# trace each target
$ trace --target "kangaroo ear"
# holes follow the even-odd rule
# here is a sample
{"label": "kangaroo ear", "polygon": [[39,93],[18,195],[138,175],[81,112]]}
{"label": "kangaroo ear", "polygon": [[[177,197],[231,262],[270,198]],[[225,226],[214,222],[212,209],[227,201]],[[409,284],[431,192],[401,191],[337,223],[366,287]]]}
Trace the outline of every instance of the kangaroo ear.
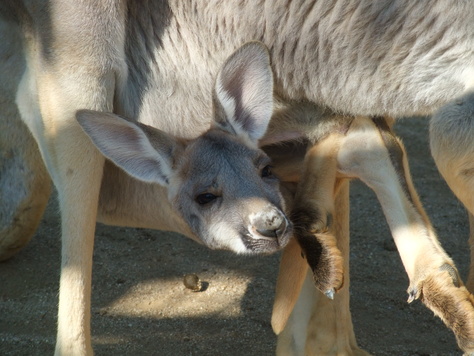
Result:
{"label": "kangaroo ear", "polygon": [[240,48],[227,59],[217,76],[213,98],[215,111],[214,125],[237,135],[245,135],[256,143],[265,133],[273,111],[273,77],[270,65],[270,60],[267,48],[261,42],[249,42]]}
{"label": "kangaroo ear", "polygon": [[103,155],[134,178],[146,182],[157,183],[167,187],[172,171],[173,157],[179,145],[173,137],[157,129],[145,125],[132,123],[114,114],[85,110],[79,110],[76,114],[77,120],[85,132]]}

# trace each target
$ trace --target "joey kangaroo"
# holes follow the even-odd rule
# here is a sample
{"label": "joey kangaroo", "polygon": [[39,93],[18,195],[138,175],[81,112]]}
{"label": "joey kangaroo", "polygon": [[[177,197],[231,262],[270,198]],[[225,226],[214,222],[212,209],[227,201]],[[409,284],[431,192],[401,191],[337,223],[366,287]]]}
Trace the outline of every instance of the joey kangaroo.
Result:
{"label": "joey kangaroo", "polygon": [[[284,202],[279,190],[278,180],[271,172],[269,157],[257,147],[258,140],[263,136],[272,114],[273,102],[272,97],[273,79],[266,51],[243,53],[238,52],[229,58],[218,75],[214,93],[214,119],[210,129],[194,139],[177,139],[163,131],[140,123],[129,122],[114,114],[83,110],[77,111],[77,119],[84,130],[104,156],[131,176],[141,182],[158,184],[167,189],[154,199],[165,200],[164,193],[171,205],[168,212],[176,211],[186,224],[179,224],[181,230],[213,249],[227,249],[239,253],[267,253],[276,251],[286,245],[292,232],[292,228],[284,213]],[[114,186],[114,182],[103,181],[103,186]],[[99,202],[107,209],[107,197]],[[109,199],[118,192],[109,193]]]}
{"label": "joey kangaroo", "polygon": [[[369,135],[368,148],[381,137],[392,137],[368,117],[395,117],[433,113],[431,146],[439,169],[469,211],[474,212],[468,193],[472,192],[472,116],[470,91],[474,84],[474,8],[469,1],[431,1],[429,8],[420,2],[355,0],[350,2],[313,0],[261,2],[208,1],[204,2],[155,1],[141,2],[108,0],[65,2],[54,0],[8,0],[0,3],[0,16],[8,38],[21,38],[21,46],[2,42],[2,51],[11,51],[17,60],[2,75],[15,93],[20,117],[37,143],[46,168],[58,192],[61,210],[63,250],[56,353],[60,355],[86,355],[92,353],[89,324],[91,264],[95,222],[176,230],[218,246],[239,250],[269,252],[285,244],[287,237],[278,238],[280,217],[269,229],[240,223],[248,230],[253,230],[265,247],[246,244],[254,241],[246,232],[233,234],[232,242],[222,238],[225,224],[217,219],[205,227],[200,225],[210,217],[200,209],[188,216],[174,213],[181,203],[166,198],[180,196],[174,183],[187,169],[182,163],[190,156],[179,140],[165,139],[166,146],[177,149],[175,157],[152,138],[163,134],[192,140],[209,129],[211,118],[242,116],[238,124],[217,122],[208,134],[212,136],[218,128],[244,146],[255,149],[259,139],[261,145],[302,138],[315,147],[295,172],[284,169],[291,158],[269,152],[279,165],[275,165],[285,183],[299,183],[295,196],[300,198],[312,183],[305,177],[322,177],[332,193],[295,201],[297,239],[304,245],[314,237],[329,253],[330,278],[320,279],[316,269],[315,282],[335,301],[316,299],[300,278],[307,272],[306,261],[301,265],[300,248],[291,241],[283,255],[276,301],[282,302],[281,286],[292,285],[283,295],[289,313],[296,295],[302,290],[294,309],[305,311],[280,318],[279,354],[364,353],[357,347],[350,318],[348,289],[333,293],[348,281],[348,187],[343,173],[361,178],[379,168],[380,161],[401,168],[400,161],[375,160],[370,148],[351,158],[340,171],[341,157],[334,153],[360,147],[352,139],[361,126]],[[422,228],[412,235],[412,244],[407,244],[406,226],[398,223],[392,230],[410,280],[410,299],[418,297],[436,311],[439,305],[458,305],[466,314],[446,322],[454,329],[463,352],[474,353],[472,328],[456,327],[473,318],[471,298],[460,282],[453,263],[438,246],[428,220],[416,218]],[[8,204],[13,220],[29,223],[4,229],[1,255],[6,258],[28,241],[22,234],[31,235],[43,211],[49,192],[38,194],[36,187],[49,186],[44,167],[34,159],[35,150],[22,149],[18,161],[42,179],[32,180],[12,169],[3,174],[16,175],[21,198]],[[262,66],[253,64],[245,76],[237,64],[229,82],[214,79],[224,60],[245,42],[259,40],[268,47],[274,78],[273,116],[264,138],[266,124],[257,125],[247,119],[269,111],[253,95],[252,84]],[[136,138],[130,148],[148,157],[139,163],[127,157],[111,157],[110,142],[93,136],[101,122],[116,124],[122,139]],[[214,204],[222,200],[218,192],[207,187],[194,192],[193,199]],[[253,178],[278,195],[263,166],[253,163]],[[167,185],[168,189],[130,177],[104,157],[92,144],[86,130],[104,154],[129,173]],[[284,210],[281,197],[274,201],[261,189],[262,196],[277,208],[260,216]],[[330,168],[331,175],[313,175],[310,162]],[[442,286],[440,294],[427,296],[423,293],[431,281]],[[411,190],[399,190],[402,202],[417,205]],[[249,46],[242,54],[258,60],[258,46]],[[322,147],[332,152],[327,159],[312,159]],[[333,138],[334,131],[349,134],[325,145],[324,137]],[[131,123],[102,112],[109,112],[137,120]],[[2,144],[13,146],[12,137],[1,135]],[[143,169],[143,161],[153,162],[156,169]],[[362,171],[347,169],[363,160]],[[411,210],[410,205],[400,204],[397,211]],[[319,260],[308,254],[310,245],[305,256],[314,263]],[[381,201],[391,204],[398,194]],[[19,219],[25,210],[31,219]],[[199,146],[202,142],[198,139],[187,144]],[[322,323],[317,319],[323,314],[328,318]],[[334,223],[326,227],[330,214]],[[404,152],[392,145],[392,152]],[[430,245],[426,257],[423,247]]]}

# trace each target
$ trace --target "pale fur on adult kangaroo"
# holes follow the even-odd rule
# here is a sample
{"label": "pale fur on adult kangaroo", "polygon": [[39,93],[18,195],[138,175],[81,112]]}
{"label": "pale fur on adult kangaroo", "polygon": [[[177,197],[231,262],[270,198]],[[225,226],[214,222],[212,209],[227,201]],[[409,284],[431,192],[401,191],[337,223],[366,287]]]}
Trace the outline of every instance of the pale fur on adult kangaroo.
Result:
{"label": "pale fur on adult kangaroo", "polygon": [[[320,135],[339,127],[340,119],[327,117],[322,107],[351,116],[399,116],[434,112],[447,103],[432,122],[432,148],[440,171],[471,214],[474,208],[467,192],[472,192],[472,125],[469,96],[462,97],[474,84],[474,8],[469,1],[432,1],[429,7],[420,2],[359,0],[346,3],[340,1],[204,2],[155,2],[141,3],[105,0],[68,2],[39,1],[3,1],[0,8],[12,36],[23,37],[23,51],[10,75],[21,75],[20,85],[12,79],[22,120],[33,134],[58,193],[61,208],[63,252],[56,354],[91,354],[89,322],[90,270],[95,222],[97,218],[106,223],[169,229],[177,228],[165,225],[173,215],[162,188],[137,182],[121,172],[95,149],[76,121],[76,112],[82,109],[116,113],[161,130],[172,136],[192,138],[208,129],[213,110],[211,98],[215,74],[226,57],[247,41],[260,40],[268,47],[275,79],[274,93],[277,101],[270,130],[264,142],[275,142],[305,136],[318,147]],[[349,314],[347,289],[342,288],[333,301],[307,298],[314,292],[305,285],[277,348],[283,354],[321,353],[362,353],[355,341]],[[18,182],[24,181],[22,199],[10,204],[15,221],[25,222],[20,217],[24,207],[36,207],[25,225],[9,229],[4,241],[18,249],[28,238],[20,237],[26,230],[29,237],[41,216],[48,194],[37,195],[35,186],[48,186],[47,178],[33,180],[18,175]],[[442,250],[434,249],[429,255],[428,269],[418,265],[424,259],[420,251],[407,255],[400,249],[413,288],[431,276],[449,289],[456,288],[456,269]],[[346,265],[348,255],[347,220],[348,188],[346,183],[339,183],[335,207],[322,207],[327,211],[334,210],[333,230]],[[300,249],[292,242],[283,257],[281,276],[296,271],[307,272],[300,259],[291,258]],[[415,236],[418,242],[436,241],[426,220],[423,231]],[[473,353],[473,336],[469,335],[458,340],[465,353]],[[30,171],[44,173],[44,168],[34,159],[23,162]],[[319,308],[327,308],[325,323],[319,323]],[[458,302],[469,301],[469,293],[453,296]],[[223,108],[234,103],[223,95]],[[23,158],[36,154],[22,149]],[[99,184],[115,179],[116,185]],[[242,93],[226,90],[237,98]],[[472,304],[465,311],[472,317]],[[382,132],[371,126],[370,133]],[[314,305],[313,316],[306,310]],[[8,144],[12,138],[1,136]],[[343,279],[348,282],[347,267]],[[311,330],[322,325],[324,330]]]}

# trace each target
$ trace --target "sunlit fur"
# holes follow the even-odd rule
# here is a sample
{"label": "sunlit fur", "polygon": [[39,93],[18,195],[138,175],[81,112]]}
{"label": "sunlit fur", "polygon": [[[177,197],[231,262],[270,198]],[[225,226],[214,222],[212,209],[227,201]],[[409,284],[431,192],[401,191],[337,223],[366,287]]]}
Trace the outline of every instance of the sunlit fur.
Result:
{"label": "sunlit fur", "polygon": [[[17,157],[28,169],[9,169],[1,175],[17,175],[18,188],[9,185],[0,187],[2,192],[14,189],[26,191],[21,202],[14,202],[4,211],[14,210],[12,217],[0,231],[7,231],[7,249],[18,242],[17,251],[33,233],[43,212],[49,193],[45,166],[58,192],[62,218],[63,261],[60,293],[57,355],[83,355],[92,353],[89,328],[90,280],[94,226],[97,217],[107,223],[168,229],[178,226],[190,237],[194,234],[183,226],[166,203],[168,194],[164,188],[137,182],[104,159],[74,120],[77,109],[112,112],[161,129],[174,136],[193,138],[207,130],[214,110],[212,102],[215,75],[226,58],[245,42],[259,40],[268,47],[274,76],[275,126],[292,128],[295,117],[305,121],[305,128],[265,138],[268,142],[300,137],[302,133],[316,139],[341,126],[341,120],[326,119],[332,114],[398,116],[432,112],[473,88],[474,60],[474,8],[470,1],[431,1],[427,7],[424,2],[404,0],[302,1],[155,1],[145,2],[105,0],[93,1],[4,0],[0,5],[2,39],[23,39],[21,49],[16,41],[0,41],[0,50],[14,63],[2,64],[2,88],[16,92],[16,107],[10,94],[1,115],[8,115],[8,127],[16,126],[18,135],[0,135],[5,150],[19,146],[12,141],[34,145],[25,124],[39,147],[44,166],[39,161],[39,151],[22,149]],[[467,199],[474,190],[470,166],[451,169],[453,150],[444,148],[457,143],[460,123],[443,130],[442,115],[432,126],[432,145],[438,166],[449,184],[472,214],[474,207]],[[344,306],[344,332],[335,336],[336,353],[357,353],[347,302]],[[472,151],[473,140],[466,134],[468,145],[455,150],[456,157]],[[30,172],[36,172],[41,179],[29,181]],[[31,207],[28,220],[21,213]],[[27,223],[11,228],[12,221]],[[335,310],[322,309],[334,318]],[[3,249],[0,254],[5,258],[9,255]],[[337,342],[349,338],[350,343]]]}

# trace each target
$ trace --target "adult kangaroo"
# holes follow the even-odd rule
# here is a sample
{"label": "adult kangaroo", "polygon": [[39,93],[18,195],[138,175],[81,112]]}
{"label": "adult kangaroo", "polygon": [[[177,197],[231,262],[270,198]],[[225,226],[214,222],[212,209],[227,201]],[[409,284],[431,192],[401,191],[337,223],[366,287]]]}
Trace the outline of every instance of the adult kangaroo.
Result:
{"label": "adult kangaroo", "polygon": [[[277,1],[259,2],[209,1],[204,2],[152,1],[144,3],[111,0],[66,2],[56,1],[11,1],[0,4],[0,10],[12,35],[22,37],[22,51],[16,69],[22,73],[16,97],[22,119],[34,136],[58,194],[61,208],[63,252],[56,354],[83,355],[92,353],[89,328],[90,266],[96,218],[107,223],[164,228],[161,217],[169,215],[156,200],[137,203],[132,197],[148,188],[124,175],[95,149],[76,120],[76,111],[113,112],[178,137],[193,138],[207,130],[213,116],[212,97],[215,75],[226,58],[246,41],[259,40],[268,47],[274,76],[275,111],[273,121],[278,129],[272,131],[272,124],[264,142],[271,143],[305,136],[317,144],[323,126],[334,129],[334,119],[325,120],[324,108],[347,116],[394,117],[437,112],[432,127],[432,148],[438,167],[452,188],[470,212],[474,212],[471,198],[473,151],[472,101],[466,93],[474,86],[474,8],[469,1],[434,1],[426,8],[423,3],[406,1]],[[326,325],[327,329],[345,331],[324,342],[325,350],[314,347],[325,332],[312,332],[309,318],[289,323],[279,345],[280,352],[306,353],[359,353],[350,324],[342,329],[334,325],[350,323],[347,289],[335,296],[335,307],[346,311],[344,319],[332,318]],[[27,228],[29,236],[40,217],[48,194],[33,194],[14,209],[21,216],[20,206],[35,206],[38,210],[28,227],[12,229],[6,240],[16,243]],[[221,105],[246,114],[238,99],[244,97],[241,91],[224,87]],[[336,219],[347,219],[348,191],[346,183],[340,183]],[[445,271],[443,266],[451,264],[442,251],[435,252],[441,276],[455,274],[454,266]],[[474,352],[472,334],[459,344],[466,353]],[[110,187],[99,183],[117,175],[124,184]],[[413,254],[405,267],[409,273],[417,270],[410,265],[418,260],[419,252]],[[341,249],[346,262],[348,246],[346,238]],[[454,278],[446,278],[447,287],[458,285]],[[27,182],[28,191],[34,191],[34,185],[42,182]],[[313,138],[308,127],[319,127]],[[130,203],[139,204],[140,209],[129,210]],[[296,118],[308,125],[295,126]],[[470,303],[468,292],[460,296]],[[28,166],[35,172],[37,162]],[[472,316],[472,303],[466,312]],[[233,81],[241,83],[238,74]]]}

